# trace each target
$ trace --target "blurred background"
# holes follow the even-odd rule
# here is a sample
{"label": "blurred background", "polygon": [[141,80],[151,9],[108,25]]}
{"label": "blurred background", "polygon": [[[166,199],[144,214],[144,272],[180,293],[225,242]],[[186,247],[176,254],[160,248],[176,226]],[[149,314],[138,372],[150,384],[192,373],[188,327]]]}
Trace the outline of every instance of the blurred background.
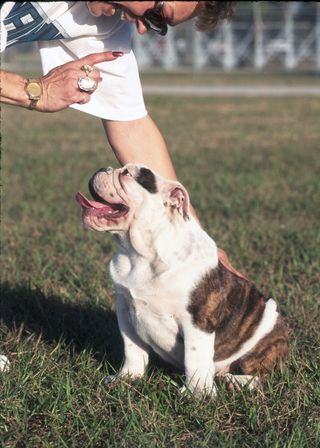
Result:
{"label": "blurred background", "polygon": [[134,48],[140,67],[146,70],[157,68],[164,70],[184,70],[201,71],[211,69],[222,69],[227,71],[244,68],[248,69],[261,70],[265,68],[283,68],[290,70],[300,68],[320,70],[320,3],[314,2],[285,2],[264,1],[260,2],[237,2],[233,22],[225,22],[213,32],[205,33],[196,32],[193,24],[189,22],[174,28],[170,28],[167,37],[160,37],[153,35],[151,39],[141,39],[135,32],[134,39]]}
{"label": "blurred background", "polygon": [[[189,22],[170,29],[166,37],[162,37],[152,33],[142,37],[134,31],[133,36],[134,50],[142,73],[206,73],[229,72],[241,70],[259,72],[265,70],[288,71],[302,71],[320,75],[320,2],[278,2],[272,1],[250,2],[245,1],[236,3],[236,11],[232,22],[221,24],[215,31],[207,33],[200,33],[195,30],[194,23]],[[39,70],[40,66],[35,44],[22,44],[9,48],[6,52],[3,61],[7,69]]]}

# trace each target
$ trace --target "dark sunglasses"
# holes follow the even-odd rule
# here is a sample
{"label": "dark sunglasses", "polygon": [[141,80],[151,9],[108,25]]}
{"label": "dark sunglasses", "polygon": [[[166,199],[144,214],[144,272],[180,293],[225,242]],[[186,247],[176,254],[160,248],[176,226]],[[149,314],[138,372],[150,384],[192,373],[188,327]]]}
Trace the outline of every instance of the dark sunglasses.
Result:
{"label": "dark sunglasses", "polygon": [[140,18],[149,31],[151,30],[163,36],[167,34],[168,28],[167,23],[166,23],[162,13],[163,11],[164,1],[157,1],[155,7],[151,9],[146,11]]}

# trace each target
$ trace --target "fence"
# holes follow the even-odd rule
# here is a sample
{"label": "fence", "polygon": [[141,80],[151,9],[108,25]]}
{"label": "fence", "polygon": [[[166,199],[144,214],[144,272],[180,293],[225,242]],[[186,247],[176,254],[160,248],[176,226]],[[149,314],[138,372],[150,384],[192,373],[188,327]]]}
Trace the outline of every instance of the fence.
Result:
{"label": "fence", "polygon": [[193,23],[187,23],[169,29],[167,36],[163,37],[150,33],[146,36],[139,36],[135,30],[133,38],[134,50],[141,70],[159,69],[168,70],[190,69],[194,71],[201,71],[209,68],[221,68],[227,71],[237,68],[253,68],[257,71],[269,66],[276,67],[283,67],[288,70],[303,68],[320,70],[320,2],[265,2],[238,2],[233,20],[229,22],[222,23],[215,31],[207,33],[200,33],[196,31]]}
{"label": "fence", "polygon": [[[263,1],[253,2],[236,2],[236,11],[232,21],[223,23],[214,31],[207,33],[199,33],[191,21],[169,29],[168,33],[165,37],[161,37],[151,32],[141,37],[134,29],[133,36],[133,46],[141,71],[189,71],[198,72],[219,69],[230,71],[243,68],[247,69],[262,70],[266,68],[283,68],[287,70],[300,69],[320,70],[320,2],[297,2]],[[32,69],[40,68],[37,45],[32,43],[18,45],[8,49],[3,57],[3,62],[8,69],[15,69],[18,60],[25,70],[30,65]]]}

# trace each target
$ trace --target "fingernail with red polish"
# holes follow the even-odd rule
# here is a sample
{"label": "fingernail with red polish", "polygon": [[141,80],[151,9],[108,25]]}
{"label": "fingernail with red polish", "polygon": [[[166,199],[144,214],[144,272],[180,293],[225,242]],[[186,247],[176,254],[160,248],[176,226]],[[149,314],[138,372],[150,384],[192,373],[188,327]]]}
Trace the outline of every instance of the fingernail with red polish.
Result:
{"label": "fingernail with red polish", "polygon": [[124,53],[119,51],[115,51],[111,53],[113,54],[112,55],[116,57],[120,57],[124,55]]}

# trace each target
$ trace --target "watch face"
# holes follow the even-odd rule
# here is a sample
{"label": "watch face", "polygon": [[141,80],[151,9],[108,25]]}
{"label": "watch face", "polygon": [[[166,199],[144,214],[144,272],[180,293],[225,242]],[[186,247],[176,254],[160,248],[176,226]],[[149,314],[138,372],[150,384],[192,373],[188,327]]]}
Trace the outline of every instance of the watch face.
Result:
{"label": "watch face", "polygon": [[29,82],[27,86],[27,91],[31,98],[34,97],[40,97],[42,93],[42,89],[40,84],[36,82]]}

